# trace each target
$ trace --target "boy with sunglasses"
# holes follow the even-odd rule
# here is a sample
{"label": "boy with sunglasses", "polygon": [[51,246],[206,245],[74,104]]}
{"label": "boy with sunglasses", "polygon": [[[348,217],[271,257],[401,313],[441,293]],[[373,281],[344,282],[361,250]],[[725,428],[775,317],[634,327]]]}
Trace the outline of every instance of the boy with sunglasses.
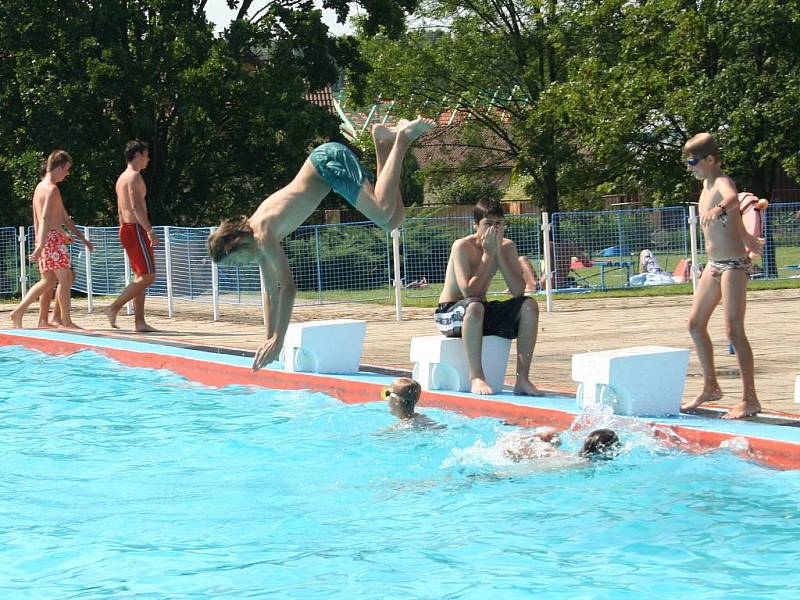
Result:
{"label": "boy with sunglasses", "polygon": [[712,344],[708,331],[708,322],[717,305],[723,300],[725,327],[738,359],[743,386],[742,401],[721,418],[734,419],[756,415],[762,409],[756,394],[754,380],[753,353],[744,329],[747,283],[752,266],[748,253],[760,254],[764,241],[746,232],[739,209],[737,190],[732,179],[723,173],[717,141],[709,133],[699,133],[687,141],[683,148],[688,169],[703,185],[698,207],[708,260],[695,293],[689,321],[689,330],[696,347],[704,378],[704,388],[694,401],[686,402],[680,408],[685,411],[694,409],[707,402],[720,400],[723,396],[716,376]]}

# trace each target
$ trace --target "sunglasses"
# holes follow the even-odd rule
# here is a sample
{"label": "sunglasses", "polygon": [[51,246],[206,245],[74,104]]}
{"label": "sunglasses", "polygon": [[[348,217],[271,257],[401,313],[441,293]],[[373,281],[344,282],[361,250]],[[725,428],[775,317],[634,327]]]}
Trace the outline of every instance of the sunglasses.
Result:
{"label": "sunglasses", "polygon": [[705,156],[701,157],[694,157],[686,159],[686,163],[690,166],[694,166],[698,164]]}

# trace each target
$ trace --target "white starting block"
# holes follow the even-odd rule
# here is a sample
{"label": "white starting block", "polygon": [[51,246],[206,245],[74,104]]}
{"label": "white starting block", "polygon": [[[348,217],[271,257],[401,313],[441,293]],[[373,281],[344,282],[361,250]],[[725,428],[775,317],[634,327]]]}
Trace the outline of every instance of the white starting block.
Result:
{"label": "white starting block", "polygon": [[576,398],[580,409],[598,405],[611,406],[615,414],[633,416],[654,416],[677,415],[680,411],[680,405],[688,368],[689,350],[656,346],[644,346],[572,355],[572,379],[579,383]]}
{"label": "white starting block", "polygon": [[279,359],[284,370],[291,372],[304,372],[338,374],[353,374],[359,371],[361,357],[366,326],[366,320],[338,319],[336,320],[324,320],[299,323],[291,323],[288,327]]}
{"label": "white starting block", "polygon": [[[465,346],[462,338],[450,338],[442,336],[413,337],[411,342],[410,359],[413,364],[413,378],[420,383],[422,389],[427,391],[442,390],[466,392],[470,391],[470,379]],[[486,381],[495,393],[501,393],[511,344],[511,339],[496,336],[484,336],[482,347],[482,365]]]}

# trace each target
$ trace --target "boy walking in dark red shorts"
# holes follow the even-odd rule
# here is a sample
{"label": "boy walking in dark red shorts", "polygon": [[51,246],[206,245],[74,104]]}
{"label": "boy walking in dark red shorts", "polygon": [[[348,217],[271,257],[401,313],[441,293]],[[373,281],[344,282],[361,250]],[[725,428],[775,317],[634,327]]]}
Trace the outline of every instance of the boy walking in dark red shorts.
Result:
{"label": "boy walking in dark red shorts", "polygon": [[134,140],[126,144],[125,153],[127,168],[119,177],[115,186],[120,224],[119,238],[136,276],[115,301],[104,311],[112,327],[117,328],[116,320],[119,310],[132,299],[134,303],[135,331],[140,332],[156,331],[144,321],[145,291],[155,281],[156,273],[153,247],[158,245],[159,241],[148,218],[146,202],[146,186],[140,172],[147,167],[149,160],[149,148],[146,143]]}

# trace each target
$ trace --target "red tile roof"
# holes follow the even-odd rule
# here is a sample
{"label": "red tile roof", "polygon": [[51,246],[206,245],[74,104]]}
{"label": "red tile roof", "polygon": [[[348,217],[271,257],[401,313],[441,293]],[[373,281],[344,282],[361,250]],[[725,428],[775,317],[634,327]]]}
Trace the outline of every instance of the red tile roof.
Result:
{"label": "red tile roof", "polygon": [[[476,168],[511,169],[514,162],[514,150],[503,138],[489,129],[484,128],[480,129],[480,142],[467,141],[466,137],[467,129],[463,121],[457,124],[437,127],[421,137],[411,150],[422,168],[431,167],[445,169],[453,169],[470,160]],[[468,125],[476,126],[473,122]]]}
{"label": "red tile roof", "polygon": [[335,108],[333,95],[330,86],[327,86],[321,90],[306,93],[304,97],[307,101],[326,109],[333,115],[337,115]]}

